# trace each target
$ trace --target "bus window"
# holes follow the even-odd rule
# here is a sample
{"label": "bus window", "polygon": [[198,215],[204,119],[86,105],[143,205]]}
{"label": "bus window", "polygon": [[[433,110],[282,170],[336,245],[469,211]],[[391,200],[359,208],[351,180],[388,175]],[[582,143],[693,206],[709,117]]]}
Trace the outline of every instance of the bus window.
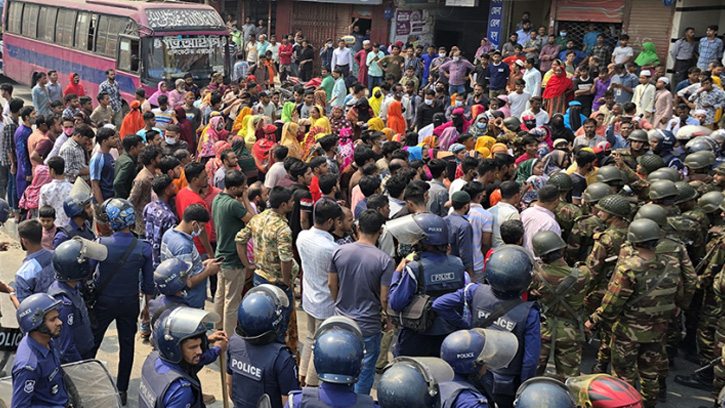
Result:
{"label": "bus window", "polygon": [[83,50],[87,49],[88,42],[88,38],[87,34],[89,29],[90,19],[90,14],[85,12],[77,14],[77,19],[75,31],[75,48]]}
{"label": "bus window", "polygon": [[8,31],[15,33],[20,33],[23,7],[23,3],[17,1],[13,1],[10,5],[8,21]]}
{"label": "bus window", "polygon": [[115,56],[117,51],[116,49],[118,45],[118,34],[120,31],[124,19],[114,17],[109,19],[108,32],[107,30],[108,36],[106,42],[106,55]]}
{"label": "bus window", "polygon": [[113,54],[109,55],[106,52],[106,48],[107,38],[109,35],[108,26],[110,18],[107,16],[101,15],[98,22],[97,33],[96,52],[103,55],[111,56],[115,55],[115,49]]}
{"label": "bus window", "polygon": [[195,79],[209,79],[212,73],[218,71],[224,71],[225,61],[225,49],[227,40],[227,36],[199,35],[178,35],[174,36],[152,37],[146,39],[148,48],[144,50],[145,66],[149,78],[153,80],[168,80],[174,78],[181,78],[185,74],[190,72]]}
{"label": "bus window", "polygon": [[87,33],[88,37],[88,41],[87,50],[92,52],[94,49],[95,39],[98,19],[98,15],[94,13],[91,17],[89,28]]}
{"label": "bus window", "polygon": [[23,35],[31,38],[35,38],[37,34],[37,25],[39,6],[34,4],[26,4],[23,15],[22,34]]}
{"label": "bus window", "polygon": [[133,39],[126,37],[121,37],[119,43],[118,69],[129,72],[138,72],[139,68],[139,42],[137,39]]}
{"label": "bus window", "polygon": [[58,9],[54,7],[47,7],[43,6],[45,7],[41,7],[39,14],[38,31],[38,39],[51,43],[54,42],[54,37],[56,25],[56,18]]}
{"label": "bus window", "polygon": [[73,33],[74,29],[76,12],[68,9],[61,9],[58,14],[57,26],[56,43],[64,46],[71,47],[73,42]]}

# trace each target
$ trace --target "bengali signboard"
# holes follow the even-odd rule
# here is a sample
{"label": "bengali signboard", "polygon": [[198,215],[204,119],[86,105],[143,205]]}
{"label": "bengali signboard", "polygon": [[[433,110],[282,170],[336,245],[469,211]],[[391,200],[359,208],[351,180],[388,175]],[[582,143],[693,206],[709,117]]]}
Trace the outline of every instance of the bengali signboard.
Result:
{"label": "bengali signboard", "polygon": [[488,28],[487,36],[490,41],[497,50],[501,43],[500,38],[501,34],[501,30],[503,9],[503,0],[490,0]]}
{"label": "bengali signboard", "polygon": [[158,29],[162,28],[169,29],[188,27],[217,27],[224,26],[222,19],[215,10],[205,9],[168,9],[154,8],[152,9],[146,9],[146,16],[149,27],[153,29]]}

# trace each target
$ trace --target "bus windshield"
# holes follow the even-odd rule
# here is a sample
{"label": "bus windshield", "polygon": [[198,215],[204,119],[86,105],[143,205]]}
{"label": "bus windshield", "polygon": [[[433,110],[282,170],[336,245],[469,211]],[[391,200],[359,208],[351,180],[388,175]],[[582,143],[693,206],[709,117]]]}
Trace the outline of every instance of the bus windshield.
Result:
{"label": "bus windshield", "polygon": [[197,80],[209,79],[214,72],[224,72],[225,58],[224,52],[227,42],[227,37],[218,35],[177,35],[173,36],[152,37],[146,40],[151,42],[147,48],[149,51],[146,55],[147,60],[145,64],[148,77],[153,80],[171,80],[182,77],[189,72]]}

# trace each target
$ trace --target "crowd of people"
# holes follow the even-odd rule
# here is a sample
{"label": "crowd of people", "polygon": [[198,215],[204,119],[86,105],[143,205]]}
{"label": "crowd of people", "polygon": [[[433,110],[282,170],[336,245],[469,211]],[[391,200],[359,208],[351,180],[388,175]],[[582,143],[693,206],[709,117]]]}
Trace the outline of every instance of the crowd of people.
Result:
{"label": "crowd of people", "polygon": [[[52,375],[59,365],[95,357],[111,322],[117,323],[119,351],[116,387],[125,406],[137,332],[156,349],[143,364],[139,406],[202,406],[215,398],[201,392],[197,371],[225,353],[229,397],[237,407],[252,407],[267,393],[273,408],[313,402],[336,406],[369,406],[376,372],[385,371],[376,388],[380,406],[530,407],[537,395],[560,395],[571,404],[598,381],[616,381],[625,392],[604,397],[651,407],[667,399],[668,368],[680,357],[708,366],[693,376],[677,376],[673,381],[718,394],[725,383],[725,366],[717,360],[725,343],[723,249],[725,154],[723,45],[713,25],[698,42],[692,28],[674,45],[675,75],[671,80],[651,43],[638,44],[636,56],[626,33],[614,36],[591,25],[580,44],[563,28],[551,35],[524,17],[517,32],[497,50],[485,38],[469,62],[465,50],[417,43],[374,44],[355,22],[335,46],[332,38],[316,53],[301,32],[268,40],[264,21],[230,27],[236,61],[228,79],[216,72],[203,87],[190,75],[159,86],[150,96],[140,87],[129,104],[123,100],[111,68],[97,95],[87,96],[76,72],[62,93],[56,71],[36,73],[31,105],[13,96],[13,85],[4,82],[0,164],[0,219],[13,217],[26,256],[12,286],[1,284],[17,308],[23,337],[13,369],[13,407],[68,404],[62,377]],[[582,377],[582,350],[593,337],[600,343],[593,376]],[[316,59],[321,63],[320,78],[312,78]],[[307,326],[307,337],[299,339],[300,324]],[[404,357],[440,357],[444,360],[417,360]],[[207,338],[211,321],[217,330]]]}

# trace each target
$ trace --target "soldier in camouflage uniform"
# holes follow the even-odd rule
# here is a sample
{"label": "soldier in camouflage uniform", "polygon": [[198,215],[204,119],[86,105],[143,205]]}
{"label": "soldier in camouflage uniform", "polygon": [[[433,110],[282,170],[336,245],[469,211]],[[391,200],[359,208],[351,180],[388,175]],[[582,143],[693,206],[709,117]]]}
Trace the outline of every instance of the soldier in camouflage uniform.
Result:
{"label": "soldier in camouflage uniform", "polygon": [[[683,181],[675,182],[677,193],[675,201],[683,216],[696,221],[700,227],[700,236],[703,241],[707,241],[708,231],[710,227],[710,221],[706,213],[696,205],[696,200],[698,196],[698,192],[689,184]],[[704,245],[694,249],[691,258],[696,265],[705,253]]]}
{"label": "soldier in camouflage uniform", "polygon": [[725,187],[725,164],[720,164],[715,168],[713,176],[713,183],[715,187],[716,191],[720,191],[722,192]]}
{"label": "soldier in camouflage uniform", "polygon": [[561,229],[561,237],[566,243],[576,220],[583,215],[582,210],[577,206],[567,201],[567,197],[573,187],[573,183],[569,175],[565,173],[559,172],[553,174],[546,183],[556,186],[559,190],[559,202],[554,211],[555,218]]}
{"label": "soldier in camouflage uniform", "polygon": [[685,159],[684,163],[688,171],[688,183],[701,195],[711,191],[716,191],[717,187],[713,184],[714,178],[709,174],[712,167],[716,163],[716,158],[713,152],[705,150],[689,154]]}
{"label": "soldier in camouflage uniform", "polygon": [[603,183],[593,183],[586,188],[582,198],[582,209],[584,214],[576,220],[567,241],[566,260],[568,264],[573,265],[579,262],[584,262],[590,253],[594,243],[593,236],[597,233],[601,232],[607,227],[596,214],[596,210],[594,206],[603,198],[611,194],[610,187]]}
{"label": "soldier in camouflage uniform", "polygon": [[[714,352],[717,353],[725,346],[725,319],[721,319],[725,314],[725,269],[721,269],[717,274],[714,280],[713,289],[717,303],[717,314],[721,317],[718,322],[715,332],[715,337]],[[725,366],[721,363],[713,365],[713,396],[717,401],[718,394],[725,385]],[[725,264],[725,240],[719,239],[717,244],[718,246],[716,256],[720,258],[714,261],[717,263]],[[725,205],[720,207],[724,211],[723,215],[725,218]],[[717,359],[717,355],[712,357]]]}
{"label": "soldier in camouflage uniform", "polygon": [[667,180],[657,180],[651,184],[649,196],[653,203],[662,206],[667,213],[668,220],[668,224],[675,230],[677,238],[684,242],[688,249],[690,256],[706,243],[705,238],[701,230],[701,226],[698,221],[682,215],[679,209],[675,204],[678,192],[674,182]]}
{"label": "soldier in camouflage uniform", "polygon": [[530,300],[537,300],[546,318],[541,324],[541,355],[537,375],[544,375],[550,355],[554,356],[557,377],[561,380],[580,375],[581,354],[584,337],[582,314],[583,302],[589,280],[588,270],[583,267],[569,267],[563,259],[566,243],[553,231],[541,231],[533,237],[532,244],[535,255],[541,259],[543,264],[536,267],[530,289]]}
{"label": "soldier in camouflage uniform", "polygon": [[[590,271],[591,279],[585,300],[585,304],[590,314],[600,306],[616,264],[621,247],[625,241],[627,232],[628,218],[631,210],[628,202],[625,198],[618,195],[610,195],[600,200],[596,206],[598,210],[597,215],[608,227],[605,231],[594,235],[594,243],[591,254],[586,258],[586,266]],[[606,322],[600,327],[599,336],[601,343],[597,358],[597,363],[593,369],[594,373],[605,373],[610,360],[609,342],[611,333],[611,326]]]}
{"label": "soldier in camouflage uniform", "polygon": [[720,216],[719,207],[725,196],[720,192],[715,191],[704,194],[698,201],[698,206],[707,214],[710,221],[710,225],[717,231],[722,229],[725,224],[724,218]]}
{"label": "soldier in camouflage uniform", "polygon": [[664,359],[663,342],[669,322],[674,318],[676,309],[683,297],[683,292],[678,261],[673,257],[655,250],[663,233],[654,221],[647,219],[640,219],[632,222],[628,230],[627,238],[632,244],[634,253],[620,256],[615,271],[601,306],[592,314],[586,324],[587,331],[607,322],[613,322],[611,346],[612,350],[612,374],[635,386],[635,381],[638,375],[640,379],[640,390],[645,407],[656,407],[659,392],[658,365]]}
{"label": "soldier in camouflage uniform", "polygon": [[616,166],[612,165],[607,165],[598,169],[596,176],[596,182],[600,182],[606,184],[611,187],[612,194],[619,194],[625,184],[625,178],[623,173]]}
{"label": "soldier in camouflage uniform", "polygon": [[630,145],[630,147],[623,149],[617,149],[612,155],[622,157],[624,162],[630,169],[634,170],[638,162],[637,158],[647,153],[649,140],[646,131],[639,129],[632,130],[634,126],[630,123],[624,122],[620,124],[620,134],[624,137],[628,134],[630,135],[626,138]]}
{"label": "soldier in camouflage uniform", "polygon": [[650,184],[647,179],[648,175],[661,168],[664,167],[664,162],[661,157],[653,154],[645,154],[637,157],[637,163],[636,172],[626,165],[620,157],[615,156],[615,161],[619,169],[624,173],[627,183],[640,201],[645,201],[648,194]]}

